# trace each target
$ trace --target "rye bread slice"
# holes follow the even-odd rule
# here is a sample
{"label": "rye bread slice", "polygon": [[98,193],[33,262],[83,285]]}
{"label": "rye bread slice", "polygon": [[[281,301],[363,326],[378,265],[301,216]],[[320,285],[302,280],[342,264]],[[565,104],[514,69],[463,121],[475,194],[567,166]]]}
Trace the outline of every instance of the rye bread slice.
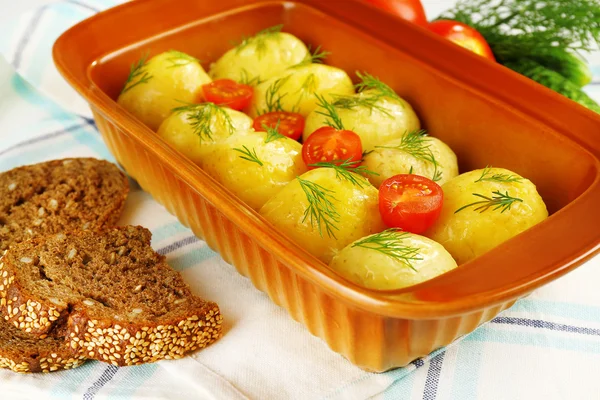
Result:
{"label": "rye bread slice", "polygon": [[20,330],[36,335],[46,334],[54,327],[67,323],[66,334],[70,345],[77,348],[82,356],[121,365],[132,365],[182,357],[186,353],[206,346],[220,337],[222,318],[217,305],[193,295],[179,273],[166,264],[165,257],[153,251],[150,245],[151,234],[146,228],[131,226],[111,229],[98,233],[87,231],[36,238],[13,246],[0,261],[0,314],[13,325],[16,321]]}
{"label": "rye bread slice", "polygon": [[66,369],[71,369],[81,365],[85,362],[85,358],[65,340],[64,332],[59,332],[53,333],[42,339],[26,333],[0,318],[0,367],[9,369],[15,372],[23,373],[38,372],[51,372]]}
{"label": "rye bread slice", "polygon": [[39,235],[56,233],[81,229],[97,230],[115,225],[123,208],[129,189],[127,178],[116,166],[106,161],[90,158],[75,158],[71,159],[57,160],[16,168],[0,174],[0,252],[14,244]]}

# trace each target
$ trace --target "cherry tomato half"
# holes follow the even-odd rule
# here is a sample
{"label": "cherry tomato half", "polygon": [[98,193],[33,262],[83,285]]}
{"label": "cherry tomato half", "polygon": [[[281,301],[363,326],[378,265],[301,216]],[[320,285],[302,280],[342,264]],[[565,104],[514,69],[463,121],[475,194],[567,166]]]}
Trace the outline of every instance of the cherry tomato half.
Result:
{"label": "cherry tomato half", "polygon": [[437,220],[441,212],[443,200],[443,192],[441,187],[430,179],[417,175],[400,174],[389,178],[382,183],[379,190],[379,210],[384,223],[390,227],[394,227],[417,234],[424,232]]}
{"label": "cherry tomato half", "polygon": [[381,8],[401,18],[414,23],[418,25],[425,26],[427,25],[427,20],[425,12],[420,0],[365,0],[365,1]]}
{"label": "cherry tomato half", "polygon": [[301,137],[304,130],[305,120],[301,114],[290,112],[280,111],[276,111],[263,114],[256,118],[253,123],[253,128],[257,131],[265,131],[264,125],[270,128],[276,128],[279,133],[292,139],[297,140]]}
{"label": "cherry tomato half", "polygon": [[241,84],[229,79],[219,79],[202,86],[204,97],[207,102],[211,102],[218,105],[224,105],[239,111],[249,106],[253,95],[253,89],[250,85]]}
{"label": "cherry tomato half", "polygon": [[335,164],[340,164],[344,161],[356,161],[357,166],[362,158],[362,146],[360,138],[356,133],[348,130],[338,130],[332,127],[326,126],[318,129],[314,132],[305,140],[302,150],[302,156],[305,163],[309,169],[316,168],[308,166],[320,162],[330,162],[335,161]]}
{"label": "cherry tomato half", "polygon": [[475,29],[465,24],[456,21],[448,20],[438,20],[429,24],[429,29],[433,32],[463,47],[491,60],[495,61],[495,58],[489,45],[483,36]]}

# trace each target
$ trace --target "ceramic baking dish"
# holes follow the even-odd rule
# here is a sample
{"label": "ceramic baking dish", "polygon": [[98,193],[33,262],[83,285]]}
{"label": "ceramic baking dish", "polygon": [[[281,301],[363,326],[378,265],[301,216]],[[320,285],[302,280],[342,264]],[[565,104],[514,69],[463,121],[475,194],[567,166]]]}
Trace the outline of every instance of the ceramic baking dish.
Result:
{"label": "ceramic baking dish", "polygon": [[[333,1],[308,0],[290,1],[228,0],[212,1],[180,0],[134,1],[99,14],[66,31],[53,47],[56,65],[68,82],[89,102],[103,138],[116,159],[139,184],[225,259],[312,332],[326,341],[331,348],[365,370],[383,371],[404,365],[468,333],[538,287],[570,271],[598,251],[600,240],[600,117],[582,107],[518,75],[412,25],[355,0]],[[263,219],[114,102],[128,74],[129,65],[147,51],[151,55],[174,48],[205,61],[205,67],[229,48],[232,41],[277,24],[313,46],[320,45],[332,53],[327,62],[351,72],[365,70],[382,79],[413,104],[426,129],[455,149],[463,172],[489,164],[508,168],[533,180],[546,202],[552,217],[486,254],[438,278],[410,288],[388,292],[363,289],[344,280],[276,230]]]}

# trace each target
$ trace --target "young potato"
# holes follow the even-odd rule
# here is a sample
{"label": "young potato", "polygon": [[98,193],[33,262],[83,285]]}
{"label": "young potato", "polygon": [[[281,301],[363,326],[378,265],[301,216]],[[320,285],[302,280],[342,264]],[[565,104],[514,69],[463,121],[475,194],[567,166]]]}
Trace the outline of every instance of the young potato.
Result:
{"label": "young potato", "polygon": [[366,288],[380,290],[394,290],[414,285],[433,278],[457,267],[456,262],[444,247],[434,241],[422,236],[398,230],[389,229],[383,232],[360,239],[347,246],[334,257],[329,266],[343,277]]}
{"label": "young potato", "polygon": [[278,26],[260,32],[253,37],[244,40],[236,47],[228,51],[210,67],[210,76],[214,79],[230,79],[240,82],[251,84],[257,84],[284,71],[288,68],[302,62],[310,57],[309,51],[302,41],[290,34],[278,31],[282,28]]}
{"label": "young potato", "polygon": [[359,175],[349,172],[342,175],[350,178],[354,183],[344,178],[331,168],[317,168],[306,173],[291,182],[263,206],[260,213],[279,230],[322,261],[328,263],[337,252],[356,239],[384,230],[385,228],[378,211],[378,191]]}
{"label": "young potato", "polygon": [[201,104],[178,108],[161,124],[158,130],[158,135],[198,165],[207,153],[213,150],[215,144],[219,143],[238,131],[252,131],[253,120],[244,113],[210,103]]}
{"label": "young potato", "polygon": [[329,98],[331,94],[349,95],[354,93],[354,88],[351,80],[345,71],[334,67],[320,64],[308,64],[295,67],[256,86],[252,103],[248,111],[250,116],[255,117],[270,111],[276,111],[280,110],[298,113],[305,117],[316,108],[318,100],[315,94]]}
{"label": "young potato", "polygon": [[424,235],[443,245],[460,265],[477,257],[547,218],[548,214],[545,204],[532,182],[508,170],[500,168],[488,168],[481,170],[476,170],[460,175],[441,186],[444,192],[444,202],[440,217]]}
{"label": "young potato", "polygon": [[372,152],[364,156],[363,167],[380,175],[369,175],[368,178],[373,185],[378,188],[384,180],[399,174],[407,174],[411,173],[429,178],[441,185],[458,175],[458,167],[456,155],[445,143],[438,139],[424,135],[423,131],[406,132],[401,138],[392,140],[375,148]]}
{"label": "young potato", "polygon": [[[344,128],[356,132],[360,137],[364,151],[371,151],[376,146],[395,138],[401,138],[404,133],[420,129],[420,121],[409,103],[391,92],[392,96],[386,96],[376,89],[370,89],[351,96],[337,96],[330,104],[341,121]],[[304,140],[320,127],[325,126],[332,119],[324,114],[329,112],[322,107],[318,107],[309,114],[306,121],[303,137]]]}
{"label": "young potato", "polygon": [[181,52],[173,51],[167,51],[156,56],[145,62],[141,60],[137,65],[133,66],[129,77],[118,99],[118,103],[134,115],[155,132],[160,125],[171,113],[172,109],[180,106],[184,103],[196,103],[202,97],[201,86],[211,81],[198,60]]}
{"label": "young potato", "polygon": [[212,151],[204,155],[200,165],[206,172],[230,190],[238,197],[254,209],[258,210],[292,180],[306,171],[306,167],[301,156],[302,146],[297,142],[286,137],[275,137],[265,132],[238,132],[213,147]]}

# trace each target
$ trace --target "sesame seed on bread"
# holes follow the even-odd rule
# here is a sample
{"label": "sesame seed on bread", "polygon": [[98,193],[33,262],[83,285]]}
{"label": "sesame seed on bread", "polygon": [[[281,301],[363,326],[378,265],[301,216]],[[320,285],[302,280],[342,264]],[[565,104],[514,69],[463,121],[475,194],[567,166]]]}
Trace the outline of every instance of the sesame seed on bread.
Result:
{"label": "sesame seed on bread", "polygon": [[220,337],[222,318],[217,305],[193,295],[179,273],[167,264],[164,257],[153,251],[150,245],[151,234],[146,228],[130,226],[110,229],[101,232],[83,231],[37,238],[14,245],[0,260],[0,312],[8,322],[28,333],[43,335],[66,322],[66,336],[70,346],[77,349],[82,356],[119,365],[133,365],[165,359],[179,358],[189,352],[206,346]]}
{"label": "sesame seed on bread", "polygon": [[15,372],[23,373],[34,372],[51,372],[66,369],[71,369],[81,365],[85,362],[85,358],[77,352],[77,350],[71,347],[69,342],[65,340],[64,333],[52,333],[44,338],[35,337],[22,331],[0,318],[0,367],[9,369]]}
{"label": "sesame seed on bread", "polygon": [[20,167],[0,173],[0,251],[7,249],[12,245],[39,235],[50,234],[81,229],[95,230],[115,225],[124,206],[129,189],[127,178],[115,165],[106,161],[90,158],[73,158],[52,161]]}

